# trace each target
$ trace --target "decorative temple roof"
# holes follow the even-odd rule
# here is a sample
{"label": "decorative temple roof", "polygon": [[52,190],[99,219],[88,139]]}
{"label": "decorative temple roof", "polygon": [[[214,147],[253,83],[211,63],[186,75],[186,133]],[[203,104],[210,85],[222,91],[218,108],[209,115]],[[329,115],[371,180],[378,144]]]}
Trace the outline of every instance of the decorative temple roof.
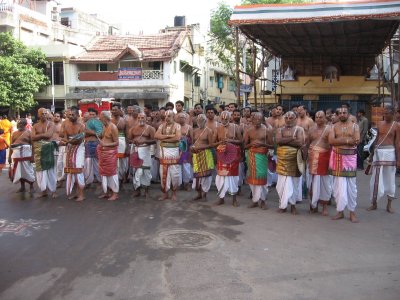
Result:
{"label": "decorative temple roof", "polygon": [[179,50],[187,33],[184,29],[181,31],[177,31],[150,35],[128,36],[102,36],[96,37],[94,41],[87,47],[86,51],[75,57],[72,57],[70,61],[73,63],[112,63],[121,60],[125,55],[129,55],[131,59],[136,59],[139,61],[166,61],[174,57]]}
{"label": "decorative temple roof", "polygon": [[331,2],[319,3],[281,4],[236,6],[229,22],[230,25],[238,26],[243,33],[253,40],[262,45],[274,54],[284,57],[326,55],[334,56],[353,55],[372,57],[380,53],[385,47],[399,26],[400,16],[400,1],[377,0],[375,1]]}

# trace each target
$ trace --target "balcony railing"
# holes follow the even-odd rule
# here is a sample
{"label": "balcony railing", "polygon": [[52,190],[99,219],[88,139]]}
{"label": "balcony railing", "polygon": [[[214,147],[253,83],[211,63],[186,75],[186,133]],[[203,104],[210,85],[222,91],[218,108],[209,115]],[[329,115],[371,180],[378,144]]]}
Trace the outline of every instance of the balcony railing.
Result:
{"label": "balcony railing", "polygon": [[142,74],[142,78],[145,79],[163,79],[163,71],[161,70],[143,70]]}
{"label": "balcony railing", "polygon": [[[118,71],[82,71],[78,73],[78,77],[79,81],[118,81]],[[141,79],[137,79],[134,81],[145,80],[162,80],[163,78],[163,71],[161,70],[142,70],[142,75]]]}
{"label": "balcony railing", "polygon": [[8,11],[11,12],[13,11],[13,4],[10,2],[4,2],[0,3],[0,12]]}

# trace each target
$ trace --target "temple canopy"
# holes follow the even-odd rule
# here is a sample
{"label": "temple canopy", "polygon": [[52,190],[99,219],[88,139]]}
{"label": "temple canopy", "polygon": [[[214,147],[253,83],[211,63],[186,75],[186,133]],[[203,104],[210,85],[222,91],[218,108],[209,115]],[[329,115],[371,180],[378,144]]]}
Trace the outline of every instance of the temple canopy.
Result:
{"label": "temple canopy", "polygon": [[391,1],[363,1],[324,3],[283,4],[236,6],[229,22],[230,25],[238,26],[244,34],[267,49],[276,56],[286,57],[327,56],[362,56],[369,60],[379,54],[387,45],[399,26],[400,16],[400,1]]}

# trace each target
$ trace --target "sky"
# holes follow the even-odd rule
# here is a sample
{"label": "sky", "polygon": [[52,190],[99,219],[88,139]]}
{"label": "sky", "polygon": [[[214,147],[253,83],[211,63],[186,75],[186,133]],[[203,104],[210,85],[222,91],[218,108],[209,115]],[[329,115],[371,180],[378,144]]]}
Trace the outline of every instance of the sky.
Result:
{"label": "sky", "polygon": [[[173,26],[174,16],[186,16],[186,24],[191,24],[200,23],[201,31],[204,32],[208,31],[210,14],[211,10],[217,7],[219,1],[213,0],[113,0],[109,1],[87,0],[59,0],[62,6],[75,7],[87,13],[97,13],[100,18],[110,23],[119,25],[121,29],[121,33],[139,34],[142,30],[143,34],[156,33],[161,29],[167,26]],[[232,7],[236,5],[240,4],[240,0],[224,0],[225,3]]]}

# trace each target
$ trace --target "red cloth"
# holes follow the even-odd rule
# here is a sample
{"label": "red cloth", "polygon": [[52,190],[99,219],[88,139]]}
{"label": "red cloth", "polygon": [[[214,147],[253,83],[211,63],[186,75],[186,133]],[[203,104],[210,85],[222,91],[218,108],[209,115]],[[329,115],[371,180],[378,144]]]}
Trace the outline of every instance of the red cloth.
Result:
{"label": "red cloth", "polygon": [[[235,155],[235,159],[232,163],[228,164],[224,163],[219,160],[217,160],[217,174],[221,176],[239,176],[239,163],[241,159],[241,147],[234,145],[236,151]],[[223,152],[226,150],[222,147],[218,146],[216,150],[218,152],[216,153]]]}
{"label": "red cloth", "polygon": [[105,177],[113,176],[117,174],[117,160],[118,148],[117,146],[113,148],[106,148],[99,145],[97,147],[97,152],[99,163],[99,174],[102,176],[107,176]]}

